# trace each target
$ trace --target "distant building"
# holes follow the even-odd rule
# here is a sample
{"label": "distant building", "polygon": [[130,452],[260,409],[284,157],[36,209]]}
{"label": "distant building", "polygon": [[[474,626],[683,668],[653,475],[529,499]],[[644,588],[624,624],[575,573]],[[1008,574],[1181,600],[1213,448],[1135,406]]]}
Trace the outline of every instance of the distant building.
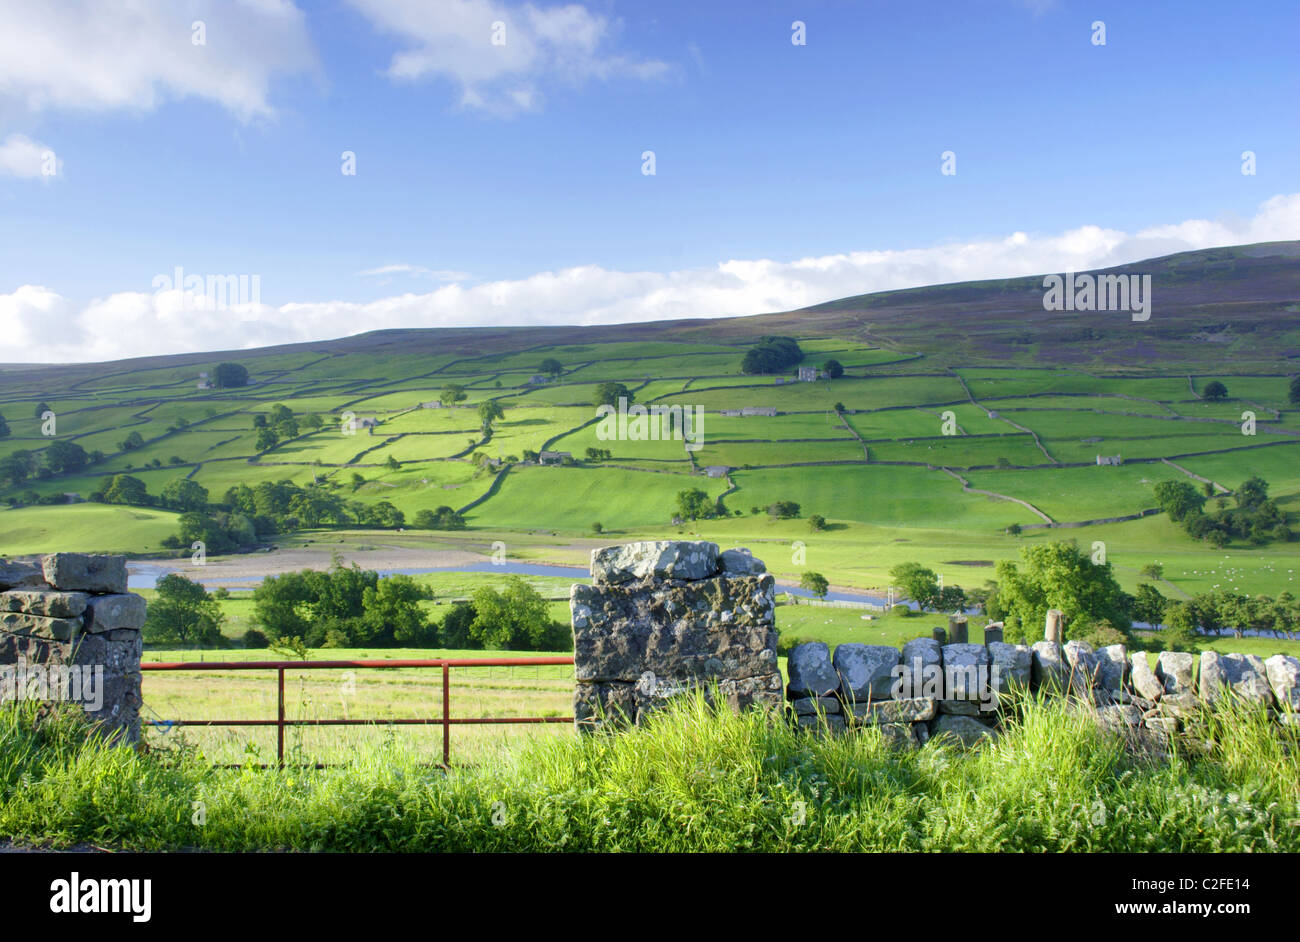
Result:
{"label": "distant building", "polygon": [[201,372],[198,380],[196,386],[199,389],[210,389],[214,387],[207,372]]}
{"label": "distant building", "polygon": [[547,376],[540,374],[534,374],[528,381],[528,385],[538,385],[547,383],[549,381]]}
{"label": "distant building", "polygon": [[549,451],[544,450],[539,453],[538,462],[543,465],[552,464],[565,464],[572,461],[572,454],[567,452]]}
{"label": "distant building", "polygon": [[420,404],[421,408],[428,409],[439,409],[444,407],[442,402],[439,400],[433,400],[435,401],[423,402]]}
{"label": "distant building", "polygon": [[1122,456],[1118,455],[1112,456],[1108,456],[1096,455],[1096,464],[1099,466],[1115,466],[1122,465]]}
{"label": "distant building", "polygon": [[802,382],[811,382],[817,380],[821,374],[817,368],[808,366],[802,366],[798,368],[798,380]]}
{"label": "distant building", "polygon": [[776,407],[745,407],[741,409],[741,416],[766,416],[773,417],[778,414]]}
{"label": "distant building", "polygon": [[708,477],[713,478],[721,478],[726,477],[730,470],[729,466],[706,466],[705,470]]}

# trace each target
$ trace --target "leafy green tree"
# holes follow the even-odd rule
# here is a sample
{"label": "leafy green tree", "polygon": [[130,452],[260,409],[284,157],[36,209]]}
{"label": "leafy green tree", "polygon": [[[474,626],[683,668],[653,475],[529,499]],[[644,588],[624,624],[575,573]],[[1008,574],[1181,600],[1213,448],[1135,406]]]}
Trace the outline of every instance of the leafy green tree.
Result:
{"label": "leafy green tree", "polygon": [[1164,481],[1156,484],[1153,489],[1154,496],[1159,507],[1175,522],[1180,522],[1193,513],[1200,513],[1207,498],[1197,492],[1191,484],[1185,481]]}
{"label": "leafy green tree", "polygon": [[61,440],[54,440],[44,451],[45,464],[53,473],[70,473],[82,470],[88,463],[89,458],[84,449],[78,443]]}
{"label": "leafy green tree", "polygon": [[1163,647],[1175,651],[1196,651],[1199,647],[1199,638],[1195,615],[1189,603],[1182,601],[1170,601],[1165,608],[1164,619],[1165,628],[1160,634],[1160,640]]}
{"label": "leafy green tree", "polygon": [[400,471],[400,463],[394,455],[390,454],[387,458],[385,463],[387,468],[392,471]]}
{"label": "leafy green tree", "polygon": [[160,496],[164,507],[185,511],[201,511],[207,508],[209,496],[208,490],[194,481],[184,478],[180,478],[169,482],[164,486]]}
{"label": "leafy green tree", "polygon": [[834,359],[829,359],[822,365],[822,370],[825,375],[832,380],[842,377],[844,373],[844,369],[841,363]]}
{"label": "leafy green tree", "polygon": [[0,458],[0,480],[12,487],[16,487],[22,484],[31,472],[31,453],[26,450],[17,450],[4,457]]}
{"label": "leafy green tree", "polygon": [[677,514],[684,520],[696,520],[713,516],[716,510],[716,504],[703,489],[693,488],[677,492]]}
{"label": "leafy green tree", "polygon": [[1237,489],[1235,496],[1237,507],[1245,509],[1250,509],[1260,507],[1268,500],[1268,483],[1256,474],[1242,482]]}
{"label": "leafy green tree", "polygon": [[222,641],[221,627],[225,620],[219,604],[202,584],[172,572],[156,581],[157,596],[149,603],[142,633],[144,640],[152,644],[215,646]]}
{"label": "leafy green tree", "polygon": [[417,529],[440,530],[462,530],[466,528],[466,523],[463,517],[448,505],[443,505],[431,511],[426,508],[416,512],[412,526]]}
{"label": "leafy green tree", "polygon": [[1288,399],[1289,403],[1294,404],[1300,404],[1300,375],[1295,375],[1290,381]]}
{"label": "leafy green tree", "polygon": [[1046,612],[1054,607],[1064,613],[1067,626],[1077,623],[1087,625],[1104,619],[1119,630],[1127,631],[1132,627],[1128,611],[1129,597],[1121,589],[1115,579],[1109,562],[1098,565],[1071,540],[1021,547],[1021,565],[1004,559],[996,565],[997,591],[989,600],[989,614],[996,619],[1005,620],[1012,637],[1028,642],[1042,640]]}
{"label": "leafy green tree", "polygon": [[481,649],[484,645],[470,634],[470,628],[477,618],[477,613],[472,603],[464,600],[452,604],[437,632],[438,643],[441,647],[451,649]]}
{"label": "leafy green tree", "polygon": [[539,367],[539,373],[547,375],[553,378],[562,374],[564,369],[563,365],[558,359],[552,358],[548,358],[543,360]]}
{"label": "leafy green tree", "polygon": [[134,476],[118,474],[113,476],[108,487],[104,491],[104,499],[105,503],[139,506],[148,506],[151,502],[145,483]]}
{"label": "leafy green tree", "polygon": [[439,396],[439,400],[444,406],[449,408],[459,402],[469,398],[463,386],[456,384],[447,384],[442,389]]}
{"label": "leafy green tree", "polygon": [[11,433],[10,428],[7,423],[4,416],[0,413],[0,438],[8,437]]}
{"label": "leafy green tree", "polygon": [[1143,577],[1153,580],[1158,580],[1163,578],[1164,569],[1162,564],[1155,562],[1144,565],[1140,571]]}
{"label": "leafy green tree", "polygon": [[760,339],[756,345],[746,352],[741,365],[742,372],[749,375],[782,372],[805,358],[795,339],[789,337],[767,336]]}
{"label": "leafy green tree", "polygon": [[768,506],[767,513],[771,516],[778,519],[790,519],[798,517],[801,509],[799,504],[794,501],[777,501]]}
{"label": "leafy green tree", "polygon": [[217,364],[214,373],[215,384],[219,388],[236,388],[248,385],[249,375],[247,369],[240,364],[231,362]]}
{"label": "leafy green tree", "polygon": [[1140,583],[1137,587],[1132,608],[1133,618],[1137,621],[1144,622],[1151,625],[1158,625],[1163,621],[1167,600],[1153,585],[1146,583]]}
{"label": "leafy green tree", "polygon": [[279,441],[278,435],[274,429],[269,427],[264,427],[258,429],[256,439],[255,448],[257,452],[264,452],[269,450],[277,445]]}
{"label": "leafy green tree", "polygon": [[801,574],[800,583],[801,588],[812,593],[817,598],[824,599],[829,589],[829,582],[822,574],[811,571],[806,571]]}
{"label": "leafy green tree", "polygon": [[42,400],[35,408],[34,413],[35,418],[40,419],[43,417],[44,413],[53,411],[53,410],[49,403]]}
{"label": "leafy green tree", "polygon": [[809,518],[809,528],[813,531],[821,531],[826,529],[826,519],[821,514],[812,514]]}
{"label": "leafy green tree", "polygon": [[1225,385],[1221,382],[1216,380],[1207,384],[1202,395],[1205,400],[1215,402],[1222,401],[1228,397],[1228,391]]}
{"label": "leafy green tree", "polygon": [[482,428],[485,434],[489,432],[494,421],[504,418],[504,411],[499,401],[490,399],[479,404],[477,412]]}
{"label": "leafy green tree", "polygon": [[904,597],[912,599],[923,609],[937,608],[940,604],[941,594],[938,583],[938,576],[934,571],[915,562],[896,564],[890,571],[891,582],[902,590]]}
{"label": "leafy green tree", "polygon": [[617,407],[620,398],[625,398],[628,404],[632,403],[634,398],[633,394],[626,385],[616,382],[603,382],[596,387],[593,404],[598,407],[602,405]]}
{"label": "leafy green tree", "polygon": [[469,629],[470,635],[486,648],[514,650],[557,650],[565,646],[562,632],[550,618],[548,604],[541,595],[519,576],[508,576],[501,591],[488,586],[481,587],[471,596],[476,615]]}
{"label": "leafy green tree", "polygon": [[357,626],[351,635],[352,641],[363,646],[395,644],[422,646],[432,644],[436,638],[436,632],[418,603],[430,594],[410,576],[397,574],[379,580],[375,586],[364,588],[362,598],[363,613]]}

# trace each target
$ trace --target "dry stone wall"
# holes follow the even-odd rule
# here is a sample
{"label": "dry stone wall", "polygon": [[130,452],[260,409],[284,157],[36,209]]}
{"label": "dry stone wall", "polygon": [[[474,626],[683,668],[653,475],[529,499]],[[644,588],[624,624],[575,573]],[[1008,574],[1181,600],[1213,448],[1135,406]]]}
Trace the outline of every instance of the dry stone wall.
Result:
{"label": "dry stone wall", "polygon": [[[1300,659],[1280,654],[1265,660],[1251,654],[1161,652],[1153,670],[1144,652],[1128,652],[1123,644],[1094,649],[1086,642],[1045,640],[1029,646],[999,642],[1001,625],[993,624],[984,644],[940,643],[947,633],[936,628],[937,638],[917,638],[901,648],[851,643],[838,645],[833,653],[825,643],[808,643],[794,647],[789,656],[787,694],[793,722],[816,732],[842,733],[874,725],[895,745],[915,746],[943,736],[968,746],[997,736],[1008,695],[1035,691],[1068,698],[1073,705],[1090,710],[1104,726],[1128,731],[1133,738],[1156,744],[1194,727],[1204,712],[1230,702],[1266,711],[1277,723],[1300,726]],[[1058,611],[1048,615],[1048,632],[1060,638],[1064,625]]]}
{"label": "dry stone wall", "polygon": [[58,553],[34,559],[0,560],[0,702],[21,699],[76,702],[116,741],[133,743],[139,739],[141,691],[140,661],[142,650],[141,630],[147,612],[143,597],[128,593],[125,556]]}
{"label": "dry stone wall", "polygon": [[672,697],[700,687],[711,699],[715,692],[734,710],[760,706],[777,710],[782,704],[782,681],[777,663],[774,582],[762,563],[744,550],[719,551],[717,544],[706,542],[666,541],[624,544],[593,550],[591,560],[592,586],[575,584],[571,591],[576,686],[574,700],[575,725],[586,732],[607,725],[641,724],[649,714]]}

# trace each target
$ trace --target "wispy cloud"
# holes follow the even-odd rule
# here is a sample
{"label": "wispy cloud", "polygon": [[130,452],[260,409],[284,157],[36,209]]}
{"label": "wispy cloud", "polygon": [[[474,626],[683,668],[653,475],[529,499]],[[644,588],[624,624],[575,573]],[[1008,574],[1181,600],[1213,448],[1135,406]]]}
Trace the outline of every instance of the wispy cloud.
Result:
{"label": "wispy cloud", "polygon": [[1133,233],[1091,225],[1047,236],[1016,232],[1000,238],[920,248],[854,252],[784,261],[766,259],[725,261],[711,267],[663,272],[624,272],[589,265],[536,274],[524,279],[473,284],[449,283],[423,294],[408,293],[364,303],[341,300],[278,305],[248,304],[215,311],[176,292],[123,292],[80,305],[45,287],[27,285],[0,297],[0,333],[31,362],[84,361],[325,339],[384,328],[618,323],[672,318],[738,315],[794,309],[855,294],[957,281],[1021,276],[1113,266],[1180,251],[1241,243],[1300,239],[1300,193],[1269,198],[1250,219],[1225,221],[1193,220],[1155,226]]}
{"label": "wispy cloud", "polygon": [[416,81],[435,77],[449,80],[458,87],[460,106],[505,115],[539,109],[545,88],[557,84],[577,85],[590,80],[631,79],[641,81],[663,78],[673,70],[667,63],[612,51],[619,24],[577,3],[546,7],[489,0],[444,0],[435,4],[419,0],[350,0],[378,31],[398,37],[404,46],[392,56],[386,74],[395,81]]}
{"label": "wispy cloud", "polygon": [[53,109],[150,111],[166,100],[193,97],[214,101],[244,120],[273,114],[268,93],[273,77],[316,69],[316,55],[307,32],[304,14],[289,0],[134,0],[130,3],[110,3],[99,0],[68,0],[34,3],[23,0],[0,0],[0,103],[13,102],[31,112]]}
{"label": "wispy cloud", "polygon": [[21,134],[13,133],[0,142],[0,176],[11,176],[21,178],[47,178],[61,174],[61,163],[50,148]]}
{"label": "wispy cloud", "polygon": [[404,263],[395,263],[357,272],[357,276],[370,277],[378,277],[389,279],[393,276],[405,276],[423,278],[443,282],[463,282],[471,279],[470,274],[463,271],[430,269],[426,267]]}

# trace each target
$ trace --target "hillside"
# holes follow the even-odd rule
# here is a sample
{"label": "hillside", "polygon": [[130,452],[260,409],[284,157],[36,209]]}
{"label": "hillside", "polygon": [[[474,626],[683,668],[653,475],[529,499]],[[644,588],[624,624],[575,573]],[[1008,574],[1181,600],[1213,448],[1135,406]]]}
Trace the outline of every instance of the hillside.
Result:
{"label": "hillside", "polygon": [[[0,410],[12,432],[0,441],[0,463],[24,451],[31,471],[21,482],[1,479],[0,554],[76,548],[158,553],[175,523],[172,510],[95,504],[26,506],[65,492],[90,497],[123,473],[141,481],[153,497],[182,477],[202,486],[216,505],[232,487],[287,480],[358,507],[395,506],[408,528],[417,512],[449,506],[461,512],[482,549],[515,533],[549,533],[551,548],[529,548],[531,558],[576,561],[596,522],[616,539],[694,532],[730,543],[749,543],[780,574],[816,568],[843,586],[883,585],[890,565],[911,558],[947,570],[950,580],[975,586],[1027,541],[1061,535],[1105,543],[1125,582],[1158,557],[1176,589],[1193,593],[1223,582],[1276,594],[1290,582],[1286,543],[1212,549],[1151,511],[1153,483],[1175,478],[1228,493],[1253,474],[1265,477],[1281,507],[1295,512],[1300,494],[1300,416],[1287,400],[1288,377],[1300,352],[1300,243],[1276,243],[1173,255],[1114,270],[1152,275],[1152,318],[1044,311],[1042,277],[946,285],[848,298],[804,310],[750,317],[585,327],[400,330],[289,346],[53,367],[14,365],[0,371]],[[692,453],[679,441],[609,441],[599,438],[592,394],[605,380],[627,384],[639,402],[703,409],[703,447]],[[795,336],[812,367],[836,358],[845,375],[811,382],[741,373],[742,353],[765,333]],[[730,518],[671,526],[677,493],[691,487],[723,500]],[[223,361],[238,361],[251,373],[249,386],[223,390],[198,388],[197,377]],[[256,425],[279,404],[294,414],[296,433],[260,448]],[[73,442],[99,459],[70,472],[49,473],[51,442]],[[449,383],[464,387],[465,399],[454,408],[426,408]],[[565,468],[524,460],[543,450],[569,452],[576,461]],[[763,510],[780,499],[800,504],[798,519],[772,520]],[[484,436],[476,409],[490,400],[505,413]],[[57,416],[56,435],[44,436],[35,411],[44,402]],[[561,374],[544,384],[531,382],[546,358],[560,361]],[[1223,402],[1202,398],[1211,379],[1228,386]],[[730,415],[748,405],[775,409],[778,415]],[[1246,409],[1258,416],[1254,436],[1241,434]],[[364,423],[349,435],[339,422],[349,413]],[[814,534],[806,521],[816,512],[829,527]],[[584,460],[588,448],[609,449],[608,459]],[[1122,457],[1120,466],[1097,466],[1097,455]],[[790,547],[804,542],[806,561]]]}

